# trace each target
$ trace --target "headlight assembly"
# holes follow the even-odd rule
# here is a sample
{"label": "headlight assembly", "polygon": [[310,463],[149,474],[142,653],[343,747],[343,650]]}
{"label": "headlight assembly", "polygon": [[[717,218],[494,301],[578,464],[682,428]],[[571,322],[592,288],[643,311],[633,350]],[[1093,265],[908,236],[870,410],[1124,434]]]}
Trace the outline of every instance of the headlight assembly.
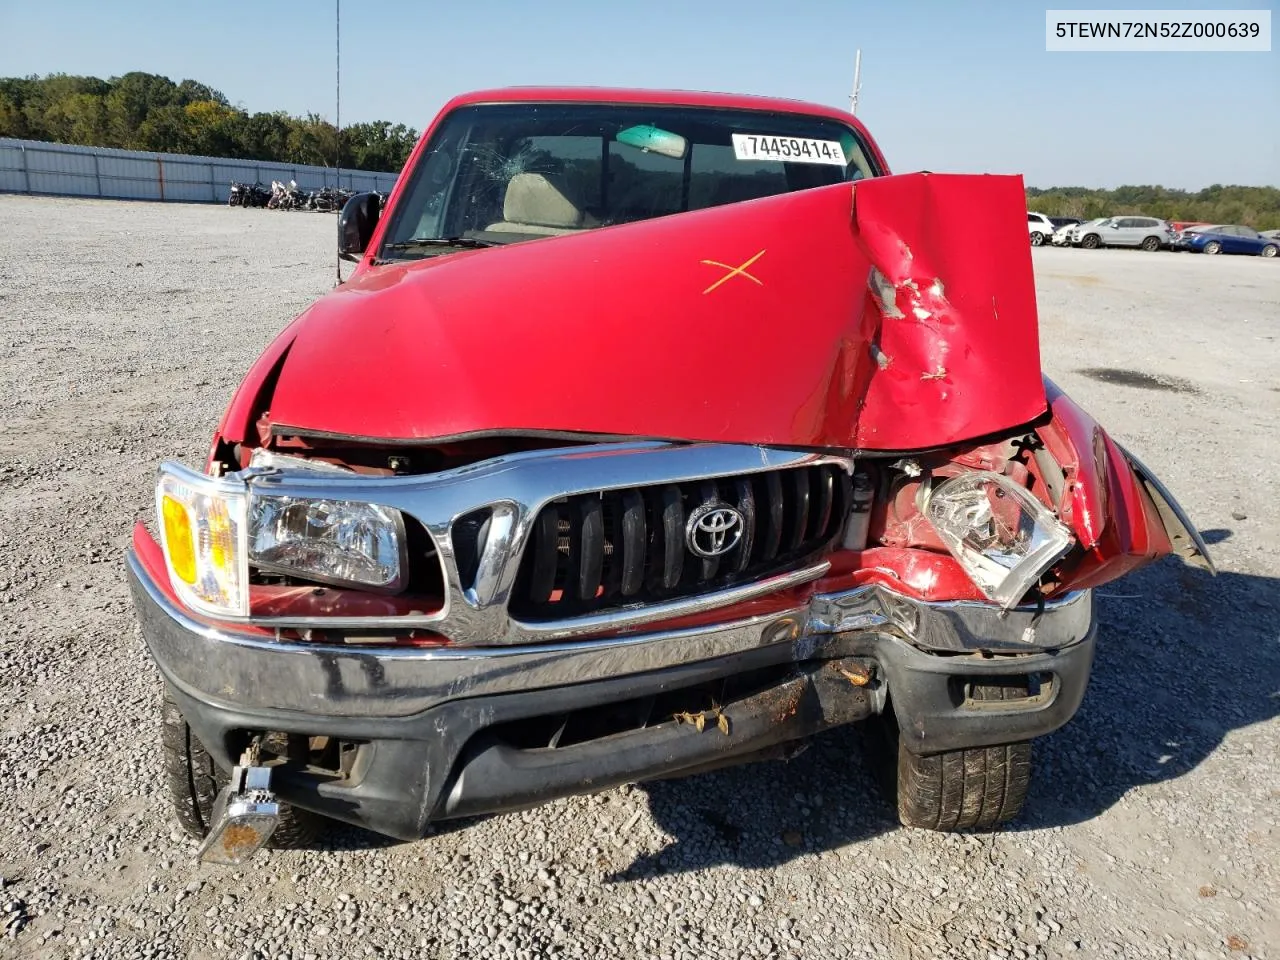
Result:
{"label": "headlight assembly", "polygon": [[249,563],[261,570],[293,575],[306,579],[341,585],[356,585],[388,592],[400,591],[407,581],[406,538],[403,518],[398,510],[364,502],[253,494],[249,510]]}
{"label": "headlight assembly", "polygon": [[163,464],[157,488],[157,518],[169,579],[178,598],[195,611],[217,616],[241,618],[249,616],[249,568],[292,576],[304,580],[389,592],[401,591],[408,581],[405,524],[399,510],[375,504],[335,499],[286,496],[255,490],[255,485],[236,475],[219,478],[199,473],[175,463]]}
{"label": "headlight assembly", "polygon": [[982,592],[1006,609],[1015,606],[1035,583],[1069,549],[1074,539],[1068,529],[1026,489],[1000,473],[976,471],[942,480],[928,492],[923,511],[947,547]]}

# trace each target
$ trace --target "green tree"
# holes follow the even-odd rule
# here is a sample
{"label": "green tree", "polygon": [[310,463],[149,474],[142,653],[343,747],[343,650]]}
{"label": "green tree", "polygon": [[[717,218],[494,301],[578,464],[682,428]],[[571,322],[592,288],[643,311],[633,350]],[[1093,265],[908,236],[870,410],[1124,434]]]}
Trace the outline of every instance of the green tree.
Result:
{"label": "green tree", "polygon": [[377,121],[350,125],[342,130],[343,156],[344,165],[361,169],[395,171],[400,170],[418,138],[418,132],[402,124],[393,124]]}
{"label": "green tree", "polygon": [[14,95],[7,90],[0,88],[0,136],[19,138],[25,138],[29,136],[26,118],[22,110],[21,103]]}
{"label": "green tree", "polygon": [[247,159],[270,161],[279,161],[287,157],[292,119],[284,112],[270,113],[260,113],[246,117],[242,126],[241,150],[239,155]]}
{"label": "green tree", "polygon": [[45,130],[52,139],[59,142],[100,146],[110,145],[106,107],[102,96],[88,93],[76,93],[49,104],[44,113]]}
{"label": "green tree", "polygon": [[316,114],[310,113],[305,119],[292,121],[287,141],[287,149],[286,162],[331,167],[335,165],[337,141],[337,132],[335,127]]}
{"label": "green tree", "polygon": [[139,136],[139,131],[151,112],[159,108],[178,105],[177,86],[168,78],[140,72],[132,72],[110,81],[110,90],[106,97],[110,129],[114,145],[134,149],[146,149]]}
{"label": "green tree", "polygon": [[213,101],[197,101],[183,107],[186,149],[193,153],[206,156],[234,156],[241,150],[244,113]]}

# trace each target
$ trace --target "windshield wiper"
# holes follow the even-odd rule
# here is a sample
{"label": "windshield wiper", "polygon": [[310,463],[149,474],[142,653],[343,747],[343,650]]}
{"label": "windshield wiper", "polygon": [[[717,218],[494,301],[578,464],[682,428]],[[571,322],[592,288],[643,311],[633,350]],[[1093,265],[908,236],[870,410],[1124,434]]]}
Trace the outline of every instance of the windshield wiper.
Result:
{"label": "windshield wiper", "polygon": [[383,249],[392,250],[398,250],[428,247],[452,247],[462,249],[471,249],[486,248],[500,245],[498,242],[476,238],[458,236],[443,238],[414,238],[404,241],[386,244]]}

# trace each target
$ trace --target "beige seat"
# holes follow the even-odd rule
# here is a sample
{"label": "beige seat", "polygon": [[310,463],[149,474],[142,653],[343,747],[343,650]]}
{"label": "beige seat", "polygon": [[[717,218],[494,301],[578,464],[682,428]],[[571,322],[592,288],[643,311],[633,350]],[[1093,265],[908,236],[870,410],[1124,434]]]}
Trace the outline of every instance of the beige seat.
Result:
{"label": "beige seat", "polygon": [[504,220],[488,226],[486,232],[513,233],[536,236],[552,236],[576,232],[584,228],[584,214],[563,192],[544,175],[537,173],[521,173],[513,176],[506,188],[503,211]]}

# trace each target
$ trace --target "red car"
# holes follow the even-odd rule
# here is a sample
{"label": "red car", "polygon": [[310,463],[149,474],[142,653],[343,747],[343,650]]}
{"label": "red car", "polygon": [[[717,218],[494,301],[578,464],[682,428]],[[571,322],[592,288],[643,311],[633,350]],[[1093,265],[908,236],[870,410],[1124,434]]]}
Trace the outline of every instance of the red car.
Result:
{"label": "red car", "polygon": [[[354,196],[339,219],[339,252],[358,263],[349,279],[304,312],[263,353],[231,400],[202,471],[165,463],[157,487],[157,534],[137,526],[128,565],[143,636],[166,682],[164,742],[178,821],[204,839],[203,858],[238,863],[265,842],[296,843],[332,817],[401,838],[420,838],[435,820],[524,808],[561,796],[791,753],[815,732],[858,721],[874,723],[900,821],[935,830],[990,828],[1018,814],[1031,776],[1031,741],[1069,721],[1084,694],[1096,643],[1092,589],[1173,551],[1211,567],[1203,540],[1156,478],[1041,373],[1032,267],[1023,229],[1024,193],[1019,177],[891,174],[874,140],[852,116],[833,108],[742,96],[598,89],[517,89],[468,94],[449,103],[419,142],[383,211],[376,194]],[[966,222],[963,244],[931,228],[938,222]]]}

